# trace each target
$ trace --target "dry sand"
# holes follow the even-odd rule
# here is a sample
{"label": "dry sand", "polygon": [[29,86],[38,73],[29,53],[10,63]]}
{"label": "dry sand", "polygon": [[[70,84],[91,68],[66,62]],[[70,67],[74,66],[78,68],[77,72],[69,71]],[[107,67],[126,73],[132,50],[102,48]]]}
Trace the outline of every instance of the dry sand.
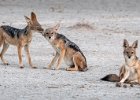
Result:
{"label": "dry sand", "polygon": [[[119,88],[115,87],[115,83],[107,82],[100,81],[100,78],[110,73],[114,73],[118,74],[121,65],[124,61],[122,53],[123,48],[122,47],[123,39],[125,38],[132,43],[136,39],[140,40],[140,8],[139,6],[140,2],[137,0],[85,0],[37,0],[0,0],[0,24],[10,25],[19,28],[25,27],[26,23],[23,15],[30,15],[30,12],[33,11],[37,13],[39,21],[43,26],[45,28],[50,27],[61,21],[61,25],[60,32],[65,35],[79,46],[85,55],[87,59],[88,65],[89,70],[85,72],[69,72],[64,69],[68,67],[63,63],[60,70],[53,70],[43,69],[43,67],[46,67],[49,63],[54,55],[54,50],[41,34],[37,33],[33,33],[33,38],[30,49],[33,63],[39,68],[37,69],[31,69],[28,64],[26,57],[25,52],[23,52],[23,62],[25,66],[25,69],[20,69],[18,65],[18,59],[17,50],[15,46],[10,46],[4,57],[11,64],[5,67],[0,61],[0,100],[120,100],[140,100],[140,86],[137,86],[125,88]],[[140,57],[140,48],[137,49],[138,55]]]}

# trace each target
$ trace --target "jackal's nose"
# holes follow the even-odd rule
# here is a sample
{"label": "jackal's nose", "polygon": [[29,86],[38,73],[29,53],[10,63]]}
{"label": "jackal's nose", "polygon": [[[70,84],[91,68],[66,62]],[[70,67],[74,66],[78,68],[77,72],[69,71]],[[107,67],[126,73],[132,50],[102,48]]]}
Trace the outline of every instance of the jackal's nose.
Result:
{"label": "jackal's nose", "polygon": [[128,58],[131,58],[131,56],[128,56]]}

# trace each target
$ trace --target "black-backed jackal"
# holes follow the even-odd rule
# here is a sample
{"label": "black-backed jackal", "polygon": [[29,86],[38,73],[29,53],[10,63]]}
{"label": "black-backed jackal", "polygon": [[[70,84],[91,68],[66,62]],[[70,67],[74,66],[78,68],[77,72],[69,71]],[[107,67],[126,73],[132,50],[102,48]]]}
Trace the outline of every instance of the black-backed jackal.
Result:
{"label": "black-backed jackal", "polygon": [[29,45],[32,39],[32,31],[43,32],[43,29],[37,20],[36,16],[34,12],[31,12],[31,18],[29,18],[25,16],[25,18],[27,22],[27,26],[23,29],[19,29],[9,26],[4,25],[0,27],[0,46],[3,45],[2,52],[1,50],[0,57],[2,61],[5,65],[8,65],[8,62],[5,60],[4,60],[3,56],[4,54],[7,50],[9,46],[9,45],[13,45],[17,46],[18,55],[19,59],[19,64],[20,68],[23,68],[22,57],[22,49],[24,46],[28,59],[29,65],[33,68],[34,68],[36,67],[32,65],[34,64],[32,64],[29,50]]}
{"label": "black-backed jackal", "polygon": [[136,55],[136,48],[138,47],[138,43],[137,39],[132,45],[133,46],[129,46],[128,42],[125,38],[124,41],[123,45],[124,49],[123,53],[125,61],[125,62],[124,66],[123,64],[120,70],[119,76],[118,76],[114,74],[112,74],[108,75],[101,79],[101,80],[113,82],[119,82],[115,85],[119,87],[122,86],[123,83],[127,83],[132,84],[137,83],[135,84],[140,84],[140,62],[137,56]]}
{"label": "black-backed jackal", "polygon": [[57,32],[58,29],[60,25],[59,24],[55,26],[56,27],[46,29],[44,33],[43,34],[43,35],[49,42],[55,50],[56,51],[56,55],[55,56],[49,65],[48,68],[51,68],[57,60],[57,65],[56,69],[59,69],[63,59],[65,62],[65,63],[70,67],[65,70],[70,71],[86,71],[87,69],[87,64],[86,59],[82,52],[76,44],[72,42],[63,35],[58,33]]}

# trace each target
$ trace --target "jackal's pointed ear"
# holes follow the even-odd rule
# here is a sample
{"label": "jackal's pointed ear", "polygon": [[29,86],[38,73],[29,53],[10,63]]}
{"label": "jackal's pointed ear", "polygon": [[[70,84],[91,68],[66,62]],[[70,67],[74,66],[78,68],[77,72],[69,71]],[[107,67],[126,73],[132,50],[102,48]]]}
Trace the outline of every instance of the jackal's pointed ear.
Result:
{"label": "jackal's pointed ear", "polygon": [[128,41],[125,39],[124,38],[123,47],[125,48],[129,47]]}
{"label": "jackal's pointed ear", "polygon": [[33,12],[31,12],[31,20],[33,21],[37,21],[36,14]]}
{"label": "jackal's pointed ear", "polygon": [[27,23],[30,23],[31,20],[29,20],[31,19],[26,16],[24,16]]}
{"label": "jackal's pointed ear", "polygon": [[57,25],[53,27],[53,31],[56,32],[59,30],[60,26],[60,24],[57,24]]}
{"label": "jackal's pointed ear", "polygon": [[138,46],[138,40],[136,40],[132,45],[133,48],[137,48]]}

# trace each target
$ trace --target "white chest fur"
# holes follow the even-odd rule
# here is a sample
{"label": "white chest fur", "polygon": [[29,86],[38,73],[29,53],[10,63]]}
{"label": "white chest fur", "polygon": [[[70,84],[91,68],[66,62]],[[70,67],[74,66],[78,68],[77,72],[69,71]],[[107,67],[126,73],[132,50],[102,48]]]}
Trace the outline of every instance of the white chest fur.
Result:
{"label": "white chest fur", "polygon": [[130,67],[130,66],[125,65],[126,72],[127,70],[129,73],[128,79],[132,81],[138,80],[137,79],[137,75],[136,71],[135,66]]}

